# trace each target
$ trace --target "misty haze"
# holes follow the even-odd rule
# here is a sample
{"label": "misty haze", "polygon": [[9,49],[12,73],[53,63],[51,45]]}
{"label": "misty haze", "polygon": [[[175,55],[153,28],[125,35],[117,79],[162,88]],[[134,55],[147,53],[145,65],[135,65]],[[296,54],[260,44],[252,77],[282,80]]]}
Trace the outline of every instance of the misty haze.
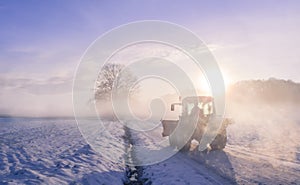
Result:
{"label": "misty haze", "polygon": [[190,185],[209,185],[300,184],[300,74],[300,46],[300,1],[293,1],[198,1],[97,1],[16,1],[2,0],[0,7],[0,185],[20,184],[114,185],[159,185],[163,184]]}

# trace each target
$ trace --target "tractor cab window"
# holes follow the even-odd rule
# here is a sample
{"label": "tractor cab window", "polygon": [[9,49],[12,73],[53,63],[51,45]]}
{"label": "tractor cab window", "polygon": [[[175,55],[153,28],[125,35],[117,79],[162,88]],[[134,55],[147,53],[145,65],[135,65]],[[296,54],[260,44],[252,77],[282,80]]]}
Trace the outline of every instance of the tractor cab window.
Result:
{"label": "tractor cab window", "polygon": [[[198,107],[202,110],[204,115],[207,116],[213,114],[213,103],[211,102],[203,103],[205,102],[198,102]],[[193,102],[190,102],[186,103],[184,108],[185,110],[184,109],[185,114],[189,116],[190,115],[193,108],[194,107],[194,103]]]}
{"label": "tractor cab window", "polygon": [[[187,103],[187,115],[190,115],[192,110],[194,106],[194,103]],[[202,103],[200,102],[199,101],[198,106],[201,110],[202,108],[201,109]]]}
{"label": "tractor cab window", "polygon": [[213,114],[213,103],[212,102],[208,102],[208,103],[203,104],[202,110],[203,108],[203,114],[205,115],[209,115]]}

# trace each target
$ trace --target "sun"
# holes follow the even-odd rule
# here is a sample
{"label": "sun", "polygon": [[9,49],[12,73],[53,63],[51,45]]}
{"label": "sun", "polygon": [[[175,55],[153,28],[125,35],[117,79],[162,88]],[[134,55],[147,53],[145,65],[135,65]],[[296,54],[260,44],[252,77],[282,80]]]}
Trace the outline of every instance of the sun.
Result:
{"label": "sun", "polygon": [[232,83],[232,80],[229,74],[228,75],[228,71],[227,73],[224,69],[222,72],[222,74],[223,78],[225,87],[227,91],[229,89]]}
{"label": "sun", "polygon": [[210,94],[211,92],[210,86],[208,81],[207,80],[204,75],[201,74],[198,78],[197,85],[197,87],[201,94]]}
{"label": "sun", "polygon": [[[199,75],[197,83],[197,87],[200,91],[202,93],[207,94],[211,94],[211,88],[209,83],[206,77],[202,74],[200,75]],[[222,75],[224,82],[225,89],[226,91],[229,90],[229,89],[232,84],[231,76],[226,71],[222,70]]]}

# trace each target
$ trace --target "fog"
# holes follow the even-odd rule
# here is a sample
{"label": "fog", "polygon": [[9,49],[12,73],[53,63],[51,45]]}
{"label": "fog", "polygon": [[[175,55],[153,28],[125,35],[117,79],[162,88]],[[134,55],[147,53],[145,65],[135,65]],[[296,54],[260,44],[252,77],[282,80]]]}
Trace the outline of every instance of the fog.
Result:
{"label": "fog", "polygon": [[[258,98],[252,92],[244,93],[239,88],[228,92],[226,102],[226,116],[231,118],[236,122],[228,127],[228,143],[237,145],[246,150],[256,151],[265,155],[269,155],[287,160],[300,160],[300,127],[299,102],[292,99],[299,100],[298,84],[292,82],[276,80],[266,82],[274,85],[268,92]],[[61,80],[54,84],[51,78],[52,84],[42,86],[36,82],[21,87],[17,84],[3,85],[0,94],[0,99],[1,103],[0,110],[2,115],[43,117],[44,116],[73,116],[73,112],[71,90],[71,84],[69,79],[60,78]],[[115,102],[114,106],[118,107],[125,100],[128,104],[130,109],[130,113],[136,119],[141,121],[150,120],[159,123],[160,119],[177,119],[181,109],[175,109],[175,112],[170,112],[170,103],[179,102],[180,94],[167,83],[159,80],[152,79],[150,80],[145,80],[141,82],[139,92],[119,102]],[[100,117],[110,119],[117,119],[111,101],[101,101],[97,100],[96,104],[87,102],[85,103],[92,109],[96,108]],[[259,89],[267,85],[260,81],[255,88]],[[127,116],[128,111],[123,111],[119,109],[119,116]],[[261,97],[273,97],[267,101]],[[246,91],[250,86],[245,83]],[[60,91],[55,90],[61,88],[62,84],[64,88]],[[41,91],[45,86],[48,90]],[[153,87],[160,87],[155,91]],[[280,91],[277,89],[286,89]],[[43,84],[47,84],[46,80]]]}
{"label": "fog", "polygon": [[300,135],[299,137],[300,129],[300,115],[298,114],[299,104],[291,102],[279,103],[267,103],[251,98],[245,96],[243,99],[236,100],[232,97],[227,99],[226,114],[227,117],[233,118],[235,123],[228,127],[229,143],[230,144],[240,145],[241,148],[266,155],[290,161],[300,160]]}
{"label": "fog", "polygon": [[[234,122],[233,124],[229,125],[227,129],[228,133],[228,145],[236,145],[240,147],[242,151],[254,152],[262,155],[269,156],[275,159],[282,159],[286,161],[300,161],[300,115],[298,114],[299,104],[295,102],[284,101],[280,103],[276,102],[267,103],[256,98],[240,95],[237,93],[230,92],[227,96],[225,117],[231,118]],[[150,120],[159,123],[160,119],[178,119],[180,109],[175,109],[175,113],[170,111],[170,103],[179,102],[178,98],[180,95],[173,91],[169,91],[169,93],[164,94],[160,97],[153,91],[152,96],[141,93],[128,100],[129,105],[131,110],[130,114],[133,114],[135,119],[140,120],[142,125],[144,120]],[[97,105],[100,115],[108,117],[112,116],[113,109],[110,102],[98,102]],[[272,165],[276,165],[276,160],[274,160]],[[120,114],[124,116],[126,111]]]}
{"label": "fog", "polygon": [[11,116],[34,117],[60,117],[73,116],[72,105],[72,98],[71,93],[62,94],[48,95],[33,95],[25,93],[19,92],[14,92],[10,93],[4,94],[0,97],[1,104],[0,111],[0,115]]}
{"label": "fog", "polygon": [[43,76],[27,75],[5,74],[7,75],[0,74],[0,115],[14,116],[35,117],[52,117],[71,116],[73,115],[72,104],[72,76],[69,72],[65,72],[61,74],[47,75]]}

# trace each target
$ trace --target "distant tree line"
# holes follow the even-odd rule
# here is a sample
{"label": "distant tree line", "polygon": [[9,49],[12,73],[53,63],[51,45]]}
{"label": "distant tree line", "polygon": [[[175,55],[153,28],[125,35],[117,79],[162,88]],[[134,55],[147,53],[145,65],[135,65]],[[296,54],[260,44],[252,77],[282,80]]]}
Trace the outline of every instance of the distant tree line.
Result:
{"label": "distant tree line", "polygon": [[267,80],[253,80],[241,81],[236,83],[231,87],[228,95],[231,100],[244,101],[258,101],[266,103],[300,103],[300,83],[293,82],[292,80],[286,80],[271,78]]}

